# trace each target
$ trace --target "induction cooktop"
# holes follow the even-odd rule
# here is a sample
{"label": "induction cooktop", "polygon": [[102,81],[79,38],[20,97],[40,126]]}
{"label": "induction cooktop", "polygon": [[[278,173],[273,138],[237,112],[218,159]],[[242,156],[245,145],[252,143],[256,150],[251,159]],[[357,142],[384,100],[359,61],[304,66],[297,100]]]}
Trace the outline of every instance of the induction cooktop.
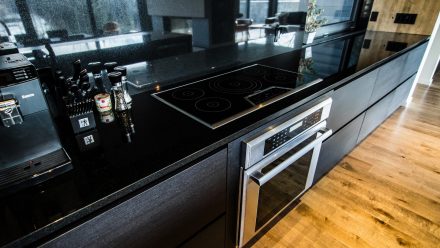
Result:
{"label": "induction cooktop", "polygon": [[217,128],[250,113],[293,94],[298,91],[322,81],[322,79],[310,74],[305,75],[281,69],[271,67],[263,65],[256,64],[247,67],[177,87],[151,94],[156,98],[162,102],[213,129]]}

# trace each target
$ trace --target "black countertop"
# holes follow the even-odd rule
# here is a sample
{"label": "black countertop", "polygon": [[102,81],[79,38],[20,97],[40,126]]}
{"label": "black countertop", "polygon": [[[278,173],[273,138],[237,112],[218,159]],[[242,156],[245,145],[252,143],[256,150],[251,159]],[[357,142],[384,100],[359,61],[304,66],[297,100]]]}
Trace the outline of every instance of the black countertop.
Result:
{"label": "black countertop", "polygon": [[[219,48],[219,52],[210,51],[187,54],[185,60],[190,64],[192,55],[196,64],[203,57],[205,61],[216,61],[217,57],[225,67],[210,73],[205,71],[203,76],[194,76],[191,72],[178,78],[192,78],[183,80],[172,79],[154,82],[155,90],[161,90],[190,82],[206,76],[252,64],[257,63],[305,73],[315,73],[325,79],[320,83],[315,85],[219,128],[213,130],[172,109],[151,96],[151,87],[133,90],[133,119],[136,131],[132,143],[125,143],[120,127],[117,122],[106,124],[98,123],[98,128],[101,139],[101,146],[93,151],[80,153],[67,129],[60,127],[60,135],[67,151],[72,158],[73,164],[72,170],[37,186],[31,187],[0,198],[0,245],[25,245],[66,230],[122,201],[168,176],[181,170],[190,163],[226,145],[233,140],[304,103],[353,79],[403,53],[407,50],[426,41],[427,36],[375,32],[362,32],[336,39],[330,38],[326,42],[318,40],[316,44],[297,50],[291,47],[283,47],[261,40],[242,46],[252,46],[251,50]],[[139,80],[149,81],[147,68],[141,70],[134,76]],[[165,68],[157,65],[155,74],[160,75]],[[264,50],[257,57],[254,53],[260,50]],[[209,63],[204,63],[203,68],[209,68]],[[222,51],[228,53],[221,57]],[[235,59],[246,57],[243,61]]]}

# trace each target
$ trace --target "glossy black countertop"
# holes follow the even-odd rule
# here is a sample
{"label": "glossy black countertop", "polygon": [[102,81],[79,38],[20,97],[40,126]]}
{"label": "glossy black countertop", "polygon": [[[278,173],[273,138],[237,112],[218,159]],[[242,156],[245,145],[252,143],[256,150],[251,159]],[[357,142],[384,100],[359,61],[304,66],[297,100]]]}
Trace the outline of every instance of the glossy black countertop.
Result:
{"label": "glossy black countertop", "polygon": [[[205,61],[202,68],[209,69],[209,61],[219,61],[214,71],[203,71],[196,65],[193,73],[189,73],[178,77],[174,75],[172,80],[155,80],[151,87],[134,88],[132,115],[136,130],[131,143],[125,142],[121,129],[116,121],[108,124],[98,123],[98,128],[101,139],[101,147],[88,152],[80,152],[68,130],[60,126],[60,135],[66,150],[72,158],[73,166],[72,170],[46,182],[0,198],[0,245],[26,245],[60,233],[132,196],[172,174],[176,173],[192,162],[216,150],[226,146],[231,141],[308,101],[345,83],[398,56],[407,50],[427,41],[427,36],[374,32],[358,33],[337,38],[317,40],[315,44],[299,49],[274,45],[271,41],[264,39],[245,44],[234,45],[235,49],[224,47],[203,52],[187,54],[185,58],[178,58],[187,61],[186,65]],[[255,63],[262,64],[298,72],[316,74],[324,79],[321,83],[306,88],[288,97],[214,130],[203,125],[167,106],[151,96],[151,93],[191,82],[209,76]],[[139,80],[148,81],[151,69],[140,67],[135,75],[129,76],[129,80]],[[164,67],[173,68],[169,63],[156,63],[154,75],[165,73]],[[183,68],[174,68],[176,73]],[[253,48],[246,51],[245,46]],[[75,55],[80,57],[81,53]]]}

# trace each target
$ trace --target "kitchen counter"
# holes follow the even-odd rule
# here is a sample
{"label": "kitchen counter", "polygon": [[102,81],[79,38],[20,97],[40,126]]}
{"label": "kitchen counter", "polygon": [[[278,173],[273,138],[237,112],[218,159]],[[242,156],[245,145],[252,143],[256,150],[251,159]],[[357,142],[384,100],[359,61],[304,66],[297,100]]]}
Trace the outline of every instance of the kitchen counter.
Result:
{"label": "kitchen counter", "polygon": [[[121,129],[116,121],[108,124],[98,123],[98,127],[101,146],[94,150],[80,153],[67,127],[60,122],[59,130],[63,143],[73,162],[73,169],[68,172],[39,185],[2,197],[0,205],[0,224],[2,232],[0,239],[0,245],[24,245],[45,240],[71,228],[85,220],[112,207],[165,178],[180,171],[191,164],[252,130],[318,96],[336,88],[427,41],[427,36],[374,32],[367,32],[344,36],[324,42],[317,40],[316,44],[299,49],[292,47],[282,47],[264,39],[240,45],[251,46],[250,50],[239,49],[235,51],[219,47],[230,54],[221,57],[221,52],[202,51],[177,57],[190,63],[200,61],[200,57],[207,61],[214,61],[219,58],[224,66],[212,71],[204,71],[204,75],[194,75],[199,69],[185,75],[168,79],[154,80],[150,87],[131,89],[133,96],[133,110],[132,114],[136,132],[131,143],[125,142]],[[214,130],[203,125],[167,106],[151,96],[151,93],[191,82],[208,76],[249,65],[257,63],[304,73],[315,74],[323,78],[322,82],[302,90],[288,97]],[[129,80],[148,80],[148,68],[137,67],[138,72],[129,76]],[[168,63],[156,63],[155,73],[165,73],[164,66]],[[259,47],[266,47],[261,55],[254,56]],[[184,68],[176,68],[175,73]],[[168,70],[173,67],[168,64]]]}

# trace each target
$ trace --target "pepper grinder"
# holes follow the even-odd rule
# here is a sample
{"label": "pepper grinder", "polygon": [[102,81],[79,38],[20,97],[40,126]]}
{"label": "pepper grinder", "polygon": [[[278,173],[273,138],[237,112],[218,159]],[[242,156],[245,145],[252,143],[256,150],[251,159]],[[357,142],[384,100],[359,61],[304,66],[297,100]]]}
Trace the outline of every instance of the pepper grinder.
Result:
{"label": "pepper grinder", "polygon": [[134,126],[130,110],[127,105],[124,95],[124,91],[122,85],[122,72],[116,72],[109,73],[108,76],[112,85],[112,96],[114,104],[117,118],[119,122],[123,129],[127,142],[131,143],[131,135],[135,133]]}
{"label": "pepper grinder", "polygon": [[113,69],[117,72],[120,72],[122,75],[121,79],[122,85],[122,87],[124,91],[124,96],[128,109],[131,109],[132,101],[132,99],[128,91],[127,78],[127,68],[122,66],[118,66]]}
{"label": "pepper grinder", "polygon": [[112,99],[114,104],[114,108],[116,112],[123,111],[129,109],[127,104],[125,100],[123,87],[122,86],[122,74],[119,72],[112,72],[108,74],[108,77],[112,85],[111,91]]}

